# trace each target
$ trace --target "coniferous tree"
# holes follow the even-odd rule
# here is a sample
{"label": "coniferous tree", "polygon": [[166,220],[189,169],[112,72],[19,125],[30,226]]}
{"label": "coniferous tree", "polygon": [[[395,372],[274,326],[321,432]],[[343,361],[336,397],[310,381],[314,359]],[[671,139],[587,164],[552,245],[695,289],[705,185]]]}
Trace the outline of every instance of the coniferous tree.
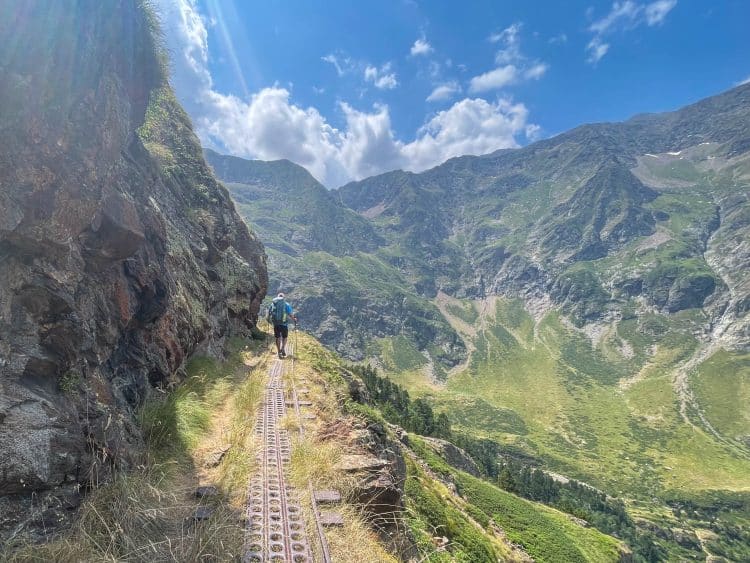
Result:
{"label": "coniferous tree", "polygon": [[515,493],[518,492],[518,487],[515,479],[509,465],[505,464],[498,477],[498,485],[503,489],[509,492]]}
{"label": "coniferous tree", "polygon": [[445,439],[451,439],[451,425],[448,416],[442,412],[438,414],[435,420],[435,427],[434,432],[437,437]]}

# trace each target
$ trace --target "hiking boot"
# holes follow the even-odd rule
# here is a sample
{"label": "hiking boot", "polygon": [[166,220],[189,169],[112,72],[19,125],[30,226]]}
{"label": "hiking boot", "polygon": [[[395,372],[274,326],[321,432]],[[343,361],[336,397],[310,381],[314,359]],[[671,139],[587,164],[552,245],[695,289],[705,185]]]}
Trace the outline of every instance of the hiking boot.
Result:
{"label": "hiking boot", "polygon": [[281,350],[280,353],[280,357],[285,358],[287,356],[285,350]]}
{"label": "hiking boot", "polygon": [[281,351],[279,352],[278,353],[278,357],[279,359],[283,359],[284,357],[283,353]]}

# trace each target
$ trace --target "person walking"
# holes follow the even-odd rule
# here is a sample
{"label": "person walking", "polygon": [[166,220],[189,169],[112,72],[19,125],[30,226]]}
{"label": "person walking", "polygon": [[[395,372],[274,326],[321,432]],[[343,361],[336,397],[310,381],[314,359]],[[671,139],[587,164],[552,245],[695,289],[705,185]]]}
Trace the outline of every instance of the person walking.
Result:
{"label": "person walking", "polygon": [[280,292],[276,298],[274,298],[268,310],[268,320],[273,326],[278,357],[281,359],[286,357],[285,347],[288,336],[288,319],[290,318],[297,322],[297,318],[294,314],[293,309],[290,304],[286,302],[284,293]]}

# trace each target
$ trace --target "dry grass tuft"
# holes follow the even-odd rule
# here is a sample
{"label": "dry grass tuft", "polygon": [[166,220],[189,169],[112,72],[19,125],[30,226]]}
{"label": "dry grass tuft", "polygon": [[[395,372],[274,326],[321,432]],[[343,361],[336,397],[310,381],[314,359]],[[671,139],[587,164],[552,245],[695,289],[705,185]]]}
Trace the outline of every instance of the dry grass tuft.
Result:
{"label": "dry grass tuft", "polygon": [[379,563],[398,562],[397,558],[387,552],[384,548],[379,537],[368,524],[362,511],[350,504],[346,504],[336,509],[343,515],[344,523],[343,528],[334,528],[327,531],[326,535],[333,560],[341,562],[350,561],[355,561],[359,563]]}
{"label": "dry grass tuft", "polygon": [[344,477],[335,468],[341,457],[341,448],[335,443],[318,443],[308,439],[296,441],[293,445],[290,467],[290,477],[294,486],[300,489],[307,488],[309,480],[317,488],[349,488]]}
{"label": "dry grass tuft", "polygon": [[258,446],[254,438],[253,430],[258,411],[261,405],[265,380],[266,362],[261,362],[256,364],[231,401],[228,429],[221,428],[229,448],[220,465],[216,476],[221,487],[230,494],[234,505],[239,508],[244,505],[246,498],[247,484],[252,473],[256,468],[255,454]]}
{"label": "dry grass tuft", "polygon": [[288,431],[292,435],[298,434],[301,426],[299,418],[293,410],[294,409],[289,409],[280,422],[280,427]]}
{"label": "dry grass tuft", "polygon": [[174,467],[156,466],[119,477],[112,483],[92,493],[81,508],[79,519],[66,537],[41,545],[13,546],[13,552],[0,553],[0,560],[12,563],[29,562],[132,561],[227,561],[239,556],[242,546],[242,531],[236,511],[220,498],[209,503],[214,512],[208,521],[197,523],[192,518],[196,507],[209,505],[191,497],[192,487],[175,487]]}
{"label": "dry grass tuft", "polygon": [[347,419],[335,419],[337,420],[327,421],[319,426],[316,431],[315,436],[317,440],[323,442],[332,441],[340,443],[348,442],[352,429],[352,422]]}

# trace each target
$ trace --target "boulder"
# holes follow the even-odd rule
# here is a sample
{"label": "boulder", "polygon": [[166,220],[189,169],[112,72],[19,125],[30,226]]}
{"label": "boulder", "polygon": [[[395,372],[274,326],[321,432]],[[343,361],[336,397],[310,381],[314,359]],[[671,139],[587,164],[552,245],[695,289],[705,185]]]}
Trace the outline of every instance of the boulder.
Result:
{"label": "boulder", "polygon": [[344,456],[342,461],[347,471],[356,475],[358,479],[354,494],[356,498],[378,522],[380,526],[397,525],[398,515],[403,508],[403,488],[406,477],[406,465],[400,445],[390,437],[382,425],[371,422],[360,434],[359,445],[363,446],[371,455]]}
{"label": "boulder", "polygon": [[428,437],[421,437],[425,442],[441,457],[450,465],[455,468],[468,473],[476,477],[481,477],[480,470],[472,458],[462,449],[447,441],[441,439]]}

